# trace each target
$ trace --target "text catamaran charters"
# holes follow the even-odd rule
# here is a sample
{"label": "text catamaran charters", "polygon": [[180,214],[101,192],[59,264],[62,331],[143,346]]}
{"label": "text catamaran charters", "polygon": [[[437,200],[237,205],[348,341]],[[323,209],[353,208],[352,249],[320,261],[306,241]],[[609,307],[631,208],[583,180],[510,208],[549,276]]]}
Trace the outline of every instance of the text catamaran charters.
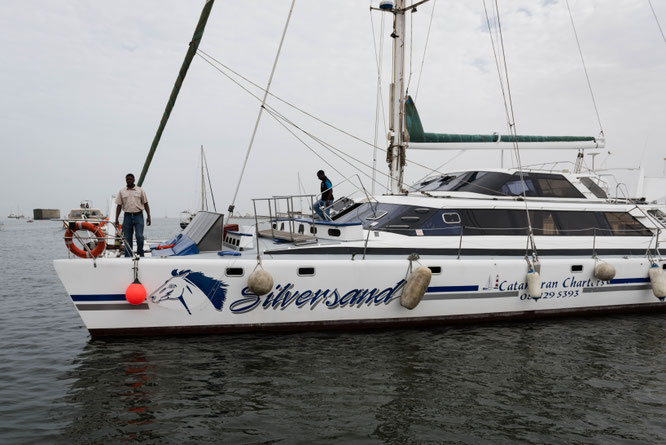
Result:
{"label": "text catamaran charters", "polygon": [[[200,212],[184,231],[145,257],[122,258],[117,245],[103,251],[85,243],[83,257],[54,260],[57,274],[92,336],[198,333],[399,326],[616,312],[663,311],[666,307],[665,261],[658,249],[663,240],[666,217],[658,206],[626,199],[609,199],[599,176],[579,168],[583,150],[603,148],[604,137],[557,137],[506,135],[465,135],[425,133],[412,100],[403,87],[405,15],[412,7],[400,1],[380,3],[378,10],[393,14],[393,74],[388,157],[392,194],[336,200],[329,219],[322,221],[294,212],[294,195],[254,200],[254,225],[245,228],[226,223],[219,213]],[[517,149],[579,149],[579,160],[572,172],[523,169],[482,169],[436,174],[405,191],[402,181],[406,150],[417,149]],[[195,52],[213,1],[207,1],[188,54]],[[166,112],[148,158],[150,159],[168,116]],[[106,243],[106,234],[95,232],[92,239],[98,244]],[[79,237],[74,226],[66,242]],[[269,209],[263,217],[256,212],[258,207]],[[185,74],[181,70],[175,94]]]}

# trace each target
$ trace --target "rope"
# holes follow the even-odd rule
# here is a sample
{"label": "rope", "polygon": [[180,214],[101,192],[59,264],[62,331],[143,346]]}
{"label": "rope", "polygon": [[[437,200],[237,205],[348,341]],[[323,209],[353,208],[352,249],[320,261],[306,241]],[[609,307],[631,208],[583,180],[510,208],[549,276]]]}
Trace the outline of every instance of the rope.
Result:
{"label": "rope", "polygon": [[598,122],[600,128],[600,132],[603,136],[604,133],[597,105],[586,66],[583,55],[575,25],[570,6],[568,0],[566,0],[566,3],[575,38],[582,63],[588,86],[593,104]]}
{"label": "rope", "polygon": [[242,167],[238,183],[230,206],[229,207],[229,213],[228,220],[233,211],[234,206],[249,157],[264,108],[279,58],[292,13],[295,4],[295,0],[292,1],[288,15],[273,65],[258,114]]}
{"label": "rope", "polygon": [[655,19],[660,32],[663,40],[664,40],[664,43],[666,43],[666,37],[664,34],[664,32],[661,26],[658,18],[654,10],[651,0],[648,0],[649,5],[653,15]]}

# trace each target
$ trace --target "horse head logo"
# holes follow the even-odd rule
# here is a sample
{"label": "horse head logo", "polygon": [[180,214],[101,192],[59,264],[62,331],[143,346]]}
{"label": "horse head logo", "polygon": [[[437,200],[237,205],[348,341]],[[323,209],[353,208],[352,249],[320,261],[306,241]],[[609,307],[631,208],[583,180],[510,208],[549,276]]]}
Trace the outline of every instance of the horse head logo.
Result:
{"label": "horse head logo", "polygon": [[150,299],[154,303],[173,301],[179,301],[191,316],[190,307],[198,306],[207,300],[211,303],[216,310],[221,311],[223,307],[227,292],[225,283],[207,276],[200,272],[193,272],[190,270],[182,270],[174,269],[171,273],[172,276],[150,295]]}

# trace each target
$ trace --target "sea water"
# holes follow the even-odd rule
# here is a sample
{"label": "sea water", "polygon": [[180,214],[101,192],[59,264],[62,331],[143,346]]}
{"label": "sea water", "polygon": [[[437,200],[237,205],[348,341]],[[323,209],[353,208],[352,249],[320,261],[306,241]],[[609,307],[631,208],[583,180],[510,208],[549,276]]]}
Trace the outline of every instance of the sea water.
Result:
{"label": "sea water", "polygon": [[[52,260],[68,256],[59,222],[10,220],[0,232],[0,443],[67,443],[103,444],[131,442],[163,444],[212,443],[251,444],[257,443],[480,444],[517,443],[574,444],[666,444],[666,314],[614,316],[392,330],[136,338],[92,341],[53,270]],[[145,230],[148,238],[165,239],[179,231],[177,219],[157,219]]]}

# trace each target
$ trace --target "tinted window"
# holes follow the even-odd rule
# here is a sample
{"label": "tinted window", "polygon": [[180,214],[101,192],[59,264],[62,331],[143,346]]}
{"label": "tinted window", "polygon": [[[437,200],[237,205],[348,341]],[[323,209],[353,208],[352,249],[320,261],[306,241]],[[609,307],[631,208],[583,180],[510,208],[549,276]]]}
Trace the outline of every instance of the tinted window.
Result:
{"label": "tinted window", "polygon": [[586,187],[598,198],[606,199],[607,195],[605,191],[596,183],[592,179],[588,177],[581,177],[579,179],[584,186]]}
{"label": "tinted window", "polygon": [[597,217],[597,212],[558,211],[553,213],[559,229],[559,234],[567,236],[590,236],[603,234],[597,229],[601,229],[601,225]]}
{"label": "tinted window", "polygon": [[613,234],[617,236],[651,236],[652,232],[644,227],[641,223],[628,213],[605,212],[605,214]]}
{"label": "tinted window", "polygon": [[459,213],[451,210],[440,210],[435,212],[418,227],[422,231],[424,236],[432,236],[459,235],[461,228],[461,218]]}
{"label": "tinted window", "polygon": [[530,173],[529,176],[536,184],[540,192],[538,196],[549,197],[572,198],[584,198],[584,195],[562,175],[537,173]]}
{"label": "tinted window", "polygon": [[522,179],[520,173],[512,174],[497,172],[473,171],[471,172],[455,173],[441,176],[422,183],[416,188],[425,191],[458,191],[471,192],[489,195],[520,196],[524,195],[529,196],[572,198],[584,198],[583,194],[561,174],[535,173],[522,173]]}
{"label": "tinted window", "polygon": [[517,177],[513,177],[508,181],[500,188],[500,192],[502,195],[513,196],[522,196],[524,191],[526,196],[537,196],[537,192],[534,184],[532,180],[524,174],[523,181],[520,180],[519,174]]}
{"label": "tinted window", "polygon": [[423,182],[417,189],[425,191],[459,191],[493,195],[498,195],[501,187],[511,176],[511,174],[495,172],[474,171],[472,172],[454,173],[442,176],[438,178]]}
{"label": "tinted window", "polygon": [[527,220],[525,211],[519,210],[483,209],[461,211],[463,223],[463,234],[468,235],[523,235],[527,233]]}

